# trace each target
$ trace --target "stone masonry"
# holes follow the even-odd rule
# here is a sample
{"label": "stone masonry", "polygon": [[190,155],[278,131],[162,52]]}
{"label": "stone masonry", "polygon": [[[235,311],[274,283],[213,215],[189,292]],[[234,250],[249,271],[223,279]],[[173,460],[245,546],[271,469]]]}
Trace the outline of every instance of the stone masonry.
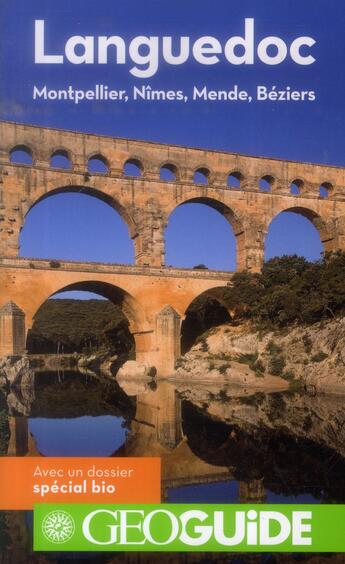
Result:
{"label": "stone masonry", "polygon": [[[215,209],[224,216],[232,228],[237,241],[237,269],[259,271],[263,263],[265,238],[271,221],[282,211],[292,211],[309,219],[318,230],[325,252],[345,248],[345,168],[247,156],[239,154],[93,135],[2,121],[0,125],[0,307],[12,300],[25,313],[27,330],[31,327],[35,312],[51,294],[67,288],[96,290],[121,305],[130,322],[136,339],[138,358],[154,359],[161,375],[171,374],[179,348],[178,329],[190,304],[199,294],[226,285],[232,274],[166,268],[164,235],[170,216],[177,207],[189,202],[203,203]],[[135,266],[121,267],[75,263],[19,259],[19,236],[27,214],[33,206],[49,196],[65,192],[82,192],[102,200],[117,210],[127,225],[135,250]],[[16,164],[12,158],[14,149],[25,150],[31,158],[31,164]],[[70,169],[54,168],[50,160],[55,154],[69,158]],[[88,162],[95,157],[105,164],[106,173],[93,173],[88,170]],[[135,177],[124,174],[127,162],[137,165],[141,175]],[[161,168],[166,168],[174,174],[175,180],[166,181],[161,178]],[[195,171],[203,171],[205,184],[195,183]],[[6,354],[3,339],[0,334],[0,354]],[[229,178],[236,179],[238,187],[229,187]],[[290,193],[291,184],[298,188],[298,195]],[[266,180],[267,190],[262,190],[261,179]]]}

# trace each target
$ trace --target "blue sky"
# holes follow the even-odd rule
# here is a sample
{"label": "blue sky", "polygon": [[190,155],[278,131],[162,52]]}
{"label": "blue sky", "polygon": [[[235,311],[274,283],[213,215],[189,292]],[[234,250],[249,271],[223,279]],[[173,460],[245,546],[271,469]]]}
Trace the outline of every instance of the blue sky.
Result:
{"label": "blue sky", "polygon": [[[345,12],[342,0],[317,0],[260,2],[249,0],[239,2],[194,0],[169,2],[128,0],[118,1],[62,0],[58,3],[39,0],[15,0],[2,6],[2,45],[0,93],[0,114],[3,119],[110,135],[189,145],[259,155],[344,166],[345,153],[344,128],[345,124],[343,59],[345,52],[344,22]],[[258,41],[268,35],[280,36],[289,44],[297,36],[310,35],[317,41],[312,50],[317,62],[310,66],[299,66],[289,60],[278,66],[266,66],[256,60],[253,66],[232,66],[225,62],[212,66],[202,66],[193,62],[174,68],[162,64],[153,78],[143,80],[131,76],[128,65],[34,65],[33,34],[35,19],[46,19],[47,47],[51,53],[61,53],[65,42],[71,35],[119,35],[128,40],[138,35],[187,35],[194,39],[203,35],[213,35],[223,43],[230,36],[243,34],[245,17],[254,17]],[[115,212],[102,203],[83,195],[68,194],[47,199],[29,213],[21,238],[21,255],[119,262],[133,262],[133,249],[125,226]],[[98,82],[112,87],[130,89],[135,85],[149,84],[154,88],[190,90],[193,85],[207,85],[211,88],[229,88],[236,84],[251,91],[259,84],[302,90],[316,90],[317,101],[299,103],[255,102],[250,104],[190,102],[186,104],[170,103],[130,102],[126,105],[87,102],[76,106],[69,102],[32,101],[32,85],[63,88],[71,84],[77,88],[91,88]],[[167,231],[167,265],[189,266],[204,262],[210,268],[233,269],[235,262],[234,238],[226,221],[214,210],[197,204],[180,207],[172,216]],[[308,221],[294,214],[284,214],[273,222],[267,239],[266,256],[295,252],[312,259],[318,258],[321,248],[317,232]]]}

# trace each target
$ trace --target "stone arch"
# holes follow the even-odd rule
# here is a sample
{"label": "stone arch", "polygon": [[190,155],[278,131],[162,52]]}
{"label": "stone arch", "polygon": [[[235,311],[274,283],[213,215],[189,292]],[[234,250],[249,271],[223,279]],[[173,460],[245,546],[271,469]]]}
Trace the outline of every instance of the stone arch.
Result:
{"label": "stone arch", "polygon": [[[8,149],[10,150],[9,151],[9,160],[11,163],[24,165],[29,166],[31,166],[35,164],[35,160],[36,160],[35,154],[33,150],[29,145],[25,144],[18,144]],[[17,162],[13,161],[13,156],[14,156],[16,152],[22,152],[28,156],[31,160],[31,163],[24,163],[20,162],[16,163]]]}
{"label": "stone arch", "polygon": [[79,282],[75,282],[54,289],[50,295],[44,297],[41,301],[36,313],[46,300],[64,291],[85,291],[97,294],[107,299],[121,308],[124,314],[129,319],[131,330],[136,331],[144,328],[146,324],[146,315],[143,309],[134,297],[118,285],[109,284],[108,282],[99,281],[90,279],[92,280],[83,280]]}
{"label": "stone arch", "polygon": [[62,147],[55,147],[51,152],[49,158],[50,166],[53,168],[59,168],[52,165],[52,159],[55,157],[60,157],[60,156],[64,157],[69,160],[70,166],[67,170],[72,170],[73,168],[73,163],[74,157],[72,152],[64,147],[60,146]]}
{"label": "stone arch", "polygon": [[[56,195],[63,194],[84,194],[95,198],[104,203],[117,212],[124,224],[122,234],[122,241],[128,241],[128,251],[131,257],[130,263],[137,260],[140,239],[139,234],[139,228],[135,219],[126,206],[116,198],[99,189],[94,186],[78,185],[70,185],[55,187],[44,193],[42,189],[33,196],[32,199],[27,199],[22,205],[22,216],[20,221],[16,226],[16,230],[13,236],[16,244],[16,254],[19,254],[21,245],[22,231],[26,224],[26,220],[29,212],[42,202],[47,199]],[[126,262],[127,258],[125,260],[116,261],[119,262]],[[116,216],[114,220],[116,223]],[[126,226],[128,231],[126,232]],[[112,260],[111,262],[117,262]]]}
{"label": "stone arch", "polygon": [[333,192],[334,191],[334,187],[332,183],[327,181],[320,184],[319,189],[319,197],[324,199],[329,197]]}
{"label": "stone arch", "polygon": [[260,192],[265,192],[269,193],[273,191],[276,185],[277,184],[276,179],[273,175],[269,173],[264,173],[266,174],[261,175],[258,180],[258,188]]}
{"label": "stone arch", "polygon": [[209,297],[218,301],[222,306],[226,308],[230,316],[232,313],[231,309],[228,306],[224,298],[224,289],[227,287],[225,286],[217,286],[208,289],[193,297],[193,298],[188,304],[184,312],[184,319],[188,310],[195,300],[204,297]]}
{"label": "stone arch", "polygon": [[170,171],[173,176],[174,174],[174,180],[169,180],[172,182],[177,181],[180,179],[179,170],[177,166],[173,163],[170,161],[163,161],[159,166],[159,171],[161,181],[162,179],[162,175],[161,177],[162,170],[166,169],[166,170]]}
{"label": "stone arch", "polygon": [[85,291],[97,294],[109,300],[115,305],[119,306],[129,322],[129,330],[135,340],[137,357],[138,358],[145,356],[151,349],[151,333],[145,310],[138,301],[138,300],[120,286],[95,279],[90,279],[63,285],[57,283],[55,287],[50,287],[44,296],[39,296],[35,303],[34,311],[28,317],[27,329],[30,329],[34,320],[35,316],[44,303],[49,299],[62,292],[69,291]]}
{"label": "stone arch", "polygon": [[224,298],[224,287],[215,287],[205,291],[193,298],[185,310],[183,319],[181,325],[181,351],[183,355],[195,344],[195,340],[205,331],[211,328],[231,321],[233,314],[226,302]]}
{"label": "stone arch", "polygon": [[203,204],[219,212],[227,221],[230,225],[233,231],[233,233],[236,239],[236,260],[237,268],[242,268],[242,264],[246,263],[244,256],[246,251],[245,246],[245,234],[244,223],[238,214],[234,212],[234,210],[222,202],[213,198],[208,197],[187,198],[177,203],[176,207],[175,207],[169,211],[166,222],[166,227],[168,226],[170,217],[178,207],[186,204],[190,204],[194,203]]}
{"label": "stone arch", "polygon": [[335,239],[333,231],[331,225],[326,223],[324,219],[314,210],[310,208],[299,206],[292,206],[278,211],[276,215],[271,219],[271,223],[280,213],[289,212],[295,213],[302,216],[310,221],[318,231],[320,238],[322,244],[325,252],[329,252],[335,250]]}
{"label": "stone arch", "polygon": [[93,186],[79,185],[70,185],[53,188],[47,192],[40,192],[35,199],[30,202],[25,212],[24,219],[31,209],[32,209],[41,202],[46,199],[55,195],[66,193],[82,193],[96,198],[104,202],[117,211],[128,227],[130,236],[132,239],[137,236],[137,227],[133,217],[126,206],[122,204],[115,198]]}
{"label": "stone arch", "polygon": [[[126,160],[123,165],[123,175],[126,177],[143,177],[144,175],[145,168],[142,160],[140,157],[133,155],[126,159]],[[126,166],[128,165],[132,165],[137,168],[140,173],[141,174],[127,174],[126,171]]]}
{"label": "stone arch", "polygon": [[[230,170],[227,176],[227,187],[229,188],[233,188],[238,189],[242,188],[245,181],[245,176],[242,171],[238,169]],[[232,181],[236,181],[236,184]]]}
{"label": "stone arch", "polygon": [[294,177],[289,183],[289,188],[290,194],[295,195],[295,196],[302,195],[305,190],[306,183],[304,179],[300,177]]}
{"label": "stone arch", "polygon": [[[201,165],[197,167],[196,167],[193,172],[193,183],[197,185],[210,185],[212,181],[213,175],[212,171],[209,166],[205,165]],[[205,179],[206,180],[202,182],[197,180],[196,178],[198,174],[202,175]]]}
{"label": "stone arch", "polygon": [[[108,174],[110,170],[110,165],[109,161],[103,154],[96,152],[95,152],[88,155],[87,160],[87,164],[88,172],[91,174]],[[89,169],[90,163],[92,163],[92,161],[97,161],[103,165],[104,166],[104,170],[99,172],[93,171]]]}

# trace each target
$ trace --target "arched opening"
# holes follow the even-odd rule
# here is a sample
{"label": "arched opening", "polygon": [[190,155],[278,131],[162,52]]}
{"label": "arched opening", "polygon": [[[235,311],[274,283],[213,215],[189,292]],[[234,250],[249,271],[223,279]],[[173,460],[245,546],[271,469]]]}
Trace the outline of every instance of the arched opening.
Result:
{"label": "arched opening", "polygon": [[72,165],[70,157],[67,151],[62,149],[61,150],[57,150],[52,153],[50,160],[50,165],[52,168],[65,169],[70,170],[72,167]]}
{"label": "arched opening", "polygon": [[135,358],[135,344],[133,336],[130,330],[130,324],[136,324],[136,313],[134,309],[133,301],[122,289],[103,283],[90,281],[72,284],[60,290],[43,303],[34,316],[32,328],[28,331],[27,342],[27,349],[30,354],[54,354],[63,355],[76,353],[95,356],[103,354],[118,358],[115,364],[119,366],[129,358]]}
{"label": "arched opening", "polygon": [[166,245],[166,262],[167,266],[190,268],[205,268],[217,270],[236,270],[236,238],[238,248],[241,249],[243,229],[238,219],[232,210],[220,202],[207,198],[195,198],[182,203],[170,215],[165,235]]}
{"label": "arched opening", "polygon": [[267,260],[276,256],[291,255],[295,254],[303,257],[310,261],[319,260],[323,250],[332,250],[332,237],[328,234],[323,221],[316,213],[308,209],[296,207],[285,210],[277,215],[272,221],[269,228],[265,243],[265,259]]}
{"label": "arched opening", "polygon": [[202,335],[210,329],[230,322],[231,318],[222,296],[223,296],[224,288],[214,288],[203,293],[193,300],[186,310],[184,319],[181,326],[181,353],[182,355],[189,351],[191,347],[195,344]]}
{"label": "arched opening", "polygon": [[320,198],[324,199],[328,198],[333,188],[332,184],[327,182],[324,182],[324,183],[320,185],[319,192],[319,194]]}
{"label": "arched opening", "polygon": [[92,174],[107,174],[109,171],[109,166],[106,158],[100,154],[96,154],[89,158],[88,163],[88,172]]}
{"label": "arched opening", "polygon": [[[31,455],[56,456],[111,456],[124,446],[127,439],[130,424],[135,415],[135,400],[126,396],[113,378],[104,378],[95,366],[98,350],[89,355],[87,347],[84,352],[69,357],[60,353],[52,358],[47,355],[30,359],[35,371],[34,384],[34,393],[30,407],[30,417],[28,421],[28,432],[32,435],[29,443]],[[89,300],[86,298],[84,308],[79,304],[80,319],[83,311],[87,311]],[[57,304],[65,300],[52,299],[42,306],[41,310],[51,301]],[[95,300],[100,305],[107,306],[107,300]],[[79,363],[74,368],[72,360],[79,357]],[[73,339],[77,338],[70,329],[69,335]],[[97,322],[93,318],[92,322],[94,329]],[[93,364],[86,363],[93,358]],[[72,314],[72,324],[76,315]],[[64,331],[62,322],[60,330]],[[46,360],[46,366],[42,365]]]}
{"label": "arched opening", "polygon": [[[46,348],[49,355],[52,350],[57,354],[63,353],[68,354],[74,353],[97,354],[101,352],[114,361],[114,368],[118,368],[121,364],[129,358],[135,358],[135,350],[134,339],[140,341],[140,354],[144,349],[149,351],[150,341],[150,336],[147,332],[146,314],[136,299],[120,287],[106,282],[91,279],[72,283],[56,289],[38,308],[33,318],[33,325],[27,336],[27,347],[30,353],[38,353],[40,348]],[[93,370],[98,367],[96,359],[96,365],[91,364]]]}
{"label": "arched opening", "polygon": [[33,157],[32,152],[30,148],[24,145],[18,145],[14,147],[13,147],[10,152],[10,162],[16,164],[32,165],[33,163]]}
{"label": "arched opening", "polygon": [[[118,286],[97,280],[85,280],[60,287],[37,309],[32,327],[27,336],[27,347],[31,357],[31,365],[35,371],[34,378],[35,398],[31,409],[30,430],[35,437],[37,450],[45,456],[110,456],[117,452],[125,443],[130,422],[135,414],[135,401],[124,393],[114,379],[116,372],[127,359],[136,357],[135,339],[138,332],[145,328],[145,315],[137,301],[127,292]],[[55,418],[55,426],[49,423],[51,418]],[[104,439],[104,433],[112,436]]]}
{"label": "arched opening", "polygon": [[195,171],[194,176],[194,183],[200,185],[208,185],[210,177],[210,170],[204,167],[200,167]]}
{"label": "arched opening", "polygon": [[125,176],[134,177],[141,177],[143,172],[143,166],[139,159],[131,158],[133,159],[128,159],[125,163],[123,169],[123,173]]}
{"label": "arched opening", "polygon": [[298,196],[300,195],[304,186],[304,182],[300,179],[294,179],[290,184],[290,191],[291,195]]}
{"label": "arched opening", "polygon": [[104,262],[126,264],[134,264],[134,247],[128,232],[133,229],[133,223],[127,212],[120,204],[101,192],[91,188],[75,187],[65,187],[46,194],[35,203],[27,214],[23,228],[20,235],[20,256],[30,258],[48,258],[72,260],[77,260],[85,262]]}
{"label": "arched opening", "polygon": [[238,171],[233,171],[228,175],[227,184],[228,188],[233,189],[239,189],[242,187],[242,183],[244,179],[244,176]]}
{"label": "arched opening", "polygon": [[160,179],[164,181],[166,181],[173,182],[177,180],[177,168],[174,164],[170,163],[165,163],[160,169]]}
{"label": "arched opening", "polygon": [[274,185],[275,180],[274,180],[273,176],[267,175],[265,175],[259,179],[259,191],[264,192],[271,192]]}

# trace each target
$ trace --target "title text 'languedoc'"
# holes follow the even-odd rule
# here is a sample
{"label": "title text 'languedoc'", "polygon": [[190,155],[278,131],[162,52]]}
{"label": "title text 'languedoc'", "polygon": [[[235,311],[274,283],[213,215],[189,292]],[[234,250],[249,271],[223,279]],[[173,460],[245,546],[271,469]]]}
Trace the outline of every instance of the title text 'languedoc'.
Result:
{"label": "title text 'languedoc'", "polygon": [[213,65],[225,61],[232,65],[253,65],[258,60],[265,65],[278,65],[289,59],[298,65],[312,65],[316,60],[310,50],[316,43],[315,39],[309,36],[300,36],[288,43],[280,37],[272,35],[257,40],[255,32],[255,20],[247,17],[244,22],[244,35],[229,37],[224,43],[212,36],[203,36],[193,41],[189,36],[181,36],[177,38],[170,36],[137,36],[127,42],[123,37],[117,35],[107,36],[73,35],[67,40],[64,47],[64,53],[60,50],[48,53],[45,42],[45,20],[35,20],[35,64],[62,64],[66,61],[74,65],[87,64],[113,64],[120,65],[133,64],[128,71],[137,78],[149,78],[155,75],[159,68],[161,60],[168,65],[182,65],[191,59],[202,65]]}

